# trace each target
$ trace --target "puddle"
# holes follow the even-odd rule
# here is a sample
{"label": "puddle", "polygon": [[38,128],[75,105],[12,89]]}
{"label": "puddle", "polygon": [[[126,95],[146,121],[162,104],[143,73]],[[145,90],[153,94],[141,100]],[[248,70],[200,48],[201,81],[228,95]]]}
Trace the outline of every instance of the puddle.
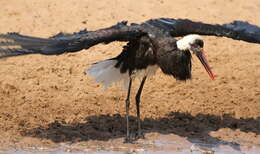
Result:
{"label": "puddle", "polygon": [[33,154],[37,153],[40,154],[65,154],[70,153],[81,154],[85,153],[96,154],[170,154],[174,153],[179,154],[232,154],[260,154],[260,146],[243,146],[231,143],[220,142],[216,143],[205,143],[197,139],[189,139],[175,135],[148,134],[150,135],[144,140],[140,140],[134,144],[122,144],[123,139],[117,139],[109,141],[89,141],[85,143],[71,143],[73,144],[63,143],[59,144],[56,148],[42,147],[32,147],[24,149],[0,150],[0,153],[4,153]]}

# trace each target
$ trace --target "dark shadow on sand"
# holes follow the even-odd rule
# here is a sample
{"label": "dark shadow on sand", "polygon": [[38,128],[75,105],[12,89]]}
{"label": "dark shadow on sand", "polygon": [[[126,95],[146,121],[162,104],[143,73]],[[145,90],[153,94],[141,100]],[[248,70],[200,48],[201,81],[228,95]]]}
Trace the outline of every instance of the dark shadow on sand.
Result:
{"label": "dark shadow on sand", "polygon": [[[145,133],[153,132],[157,132],[163,134],[174,134],[185,137],[190,141],[193,142],[194,139],[198,140],[202,143],[209,144],[216,146],[223,144],[227,144],[238,150],[239,150],[239,144],[234,142],[226,142],[213,137],[209,134],[211,131],[215,131],[221,128],[239,129],[244,132],[252,132],[260,135],[260,118],[236,119],[229,115],[220,116],[200,114],[193,116],[187,113],[171,112],[164,118],[155,119],[149,118],[145,118],[142,122],[142,127]],[[125,117],[118,114],[108,115],[91,116],[86,118],[87,123],[79,123],[67,124],[61,121],[56,121],[50,124],[46,127],[40,127],[30,130],[26,130],[21,134],[24,136],[28,136],[47,139],[51,140],[55,142],[76,142],[92,140],[98,140],[105,141],[114,138],[124,137],[126,132],[125,131]],[[136,124],[136,117],[130,117],[131,130],[134,131],[137,129]]]}

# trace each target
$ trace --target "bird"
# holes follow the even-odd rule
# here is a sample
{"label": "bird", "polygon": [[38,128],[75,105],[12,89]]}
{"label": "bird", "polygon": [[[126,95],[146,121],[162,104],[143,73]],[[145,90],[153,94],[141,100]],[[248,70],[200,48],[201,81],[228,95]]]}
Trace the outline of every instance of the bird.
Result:
{"label": "bird", "polygon": [[191,52],[193,52],[199,59],[205,68],[211,78],[214,79],[214,75],[204,55],[203,49],[204,43],[201,36],[197,35],[188,35],[177,41],[174,37],[157,36],[155,40],[152,39],[146,36],[130,41],[123,49],[121,53],[116,57],[95,63],[89,68],[84,71],[91,76],[97,80],[95,81],[102,83],[105,87],[109,86],[113,83],[123,81],[127,86],[127,97],[125,101],[126,109],[127,133],[126,142],[130,142],[133,140],[130,137],[129,128],[129,114],[130,98],[132,83],[134,79],[139,78],[141,79],[141,83],[135,97],[136,105],[137,116],[138,126],[138,131],[136,135],[134,135],[134,139],[139,138],[143,138],[144,136],[141,130],[140,109],[140,99],[143,88],[147,77],[154,75],[157,69],[160,68],[164,74],[172,76],[178,80],[184,81],[191,78]]}
{"label": "bird", "polygon": [[[59,33],[48,38],[44,38],[28,36],[15,33],[0,34],[0,58],[4,58],[29,54],[57,55],[70,52],[77,52],[91,47],[100,43],[107,44],[114,41],[122,41],[127,43],[123,48],[121,53],[115,57],[94,63],[91,67],[86,69],[85,73],[93,77],[98,82],[107,87],[116,82],[121,82],[127,87],[127,94],[125,102],[126,122],[126,132],[125,143],[131,143],[140,138],[145,138],[141,128],[140,107],[141,99],[141,95],[146,81],[149,76],[155,75],[157,69],[161,69],[164,74],[174,77],[175,79],[183,81],[191,79],[191,71],[192,67],[191,58],[193,54],[199,59],[209,76],[214,80],[215,76],[209,65],[203,50],[204,44],[202,37],[204,35],[230,38],[236,40],[240,40],[252,43],[260,44],[260,27],[243,21],[236,21],[226,24],[208,24],[200,22],[196,22],[186,19],[159,18],[148,20],[140,24],[133,23],[129,24],[125,21],[120,22],[110,27],[92,31],[84,30],[70,34],[66,33]],[[132,83],[135,78],[141,78],[140,85],[136,93],[135,98],[136,105],[138,130],[134,136],[130,134],[129,126],[129,111]],[[181,37],[181,39],[176,39],[176,37]]]}

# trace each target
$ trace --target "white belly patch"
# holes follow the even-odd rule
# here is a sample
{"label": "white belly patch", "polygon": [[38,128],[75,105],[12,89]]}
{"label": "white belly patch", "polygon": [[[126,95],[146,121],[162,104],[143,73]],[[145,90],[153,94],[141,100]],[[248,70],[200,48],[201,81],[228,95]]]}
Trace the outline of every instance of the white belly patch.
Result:
{"label": "white belly patch", "polygon": [[150,65],[152,66],[148,66],[146,69],[142,69],[133,71],[131,77],[132,79],[137,78],[142,78],[146,76],[148,77],[151,76],[155,75],[156,71],[157,71],[158,67],[157,65]]}

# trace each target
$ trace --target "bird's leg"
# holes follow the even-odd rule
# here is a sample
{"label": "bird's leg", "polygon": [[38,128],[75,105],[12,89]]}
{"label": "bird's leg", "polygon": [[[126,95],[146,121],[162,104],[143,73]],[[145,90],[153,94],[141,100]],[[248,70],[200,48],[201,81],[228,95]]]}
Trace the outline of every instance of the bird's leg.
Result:
{"label": "bird's leg", "polygon": [[128,92],[127,97],[125,103],[126,107],[125,105],[126,111],[126,128],[127,126],[126,131],[127,131],[126,134],[125,143],[133,142],[132,141],[130,137],[129,128],[129,113],[130,101],[130,97],[131,89],[132,81],[131,77],[130,77],[128,89]]}
{"label": "bird's leg", "polygon": [[136,106],[137,116],[138,120],[137,118],[138,127],[138,131],[137,138],[144,138],[144,134],[142,133],[141,126],[140,111],[140,99],[143,87],[144,87],[144,83],[145,83],[147,77],[145,76],[142,80],[139,88],[135,98],[136,100]]}

